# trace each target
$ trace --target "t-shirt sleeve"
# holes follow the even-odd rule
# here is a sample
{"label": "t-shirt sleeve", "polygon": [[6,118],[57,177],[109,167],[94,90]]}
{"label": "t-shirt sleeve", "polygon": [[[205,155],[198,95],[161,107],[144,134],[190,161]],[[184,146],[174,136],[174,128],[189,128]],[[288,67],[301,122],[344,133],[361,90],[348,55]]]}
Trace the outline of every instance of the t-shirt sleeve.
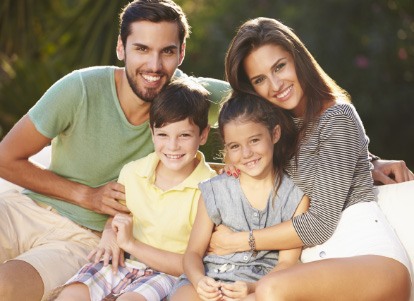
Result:
{"label": "t-shirt sleeve", "polygon": [[358,118],[349,114],[337,114],[323,120],[319,132],[320,137],[319,144],[319,149],[317,153],[317,164],[309,175],[314,177],[310,208],[307,212],[293,218],[293,225],[299,236],[306,246],[311,246],[323,243],[330,238],[335,230],[340,218],[350,191],[355,175],[356,166],[363,147],[367,147],[364,129]]}
{"label": "t-shirt sleeve", "polygon": [[80,75],[78,71],[74,71],[60,79],[50,87],[40,99],[29,111],[29,116],[38,131],[43,135],[51,139],[63,132],[69,133],[71,126],[75,123],[76,117],[76,113],[85,96],[85,92],[82,83]]}
{"label": "t-shirt sleeve", "polygon": [[208,214],[211,219],[215,225],[219,225],[222,223],[222,219],[216,202],[216,196],[212,181],[210,179],[200,183],[199,186],[205,205]]}

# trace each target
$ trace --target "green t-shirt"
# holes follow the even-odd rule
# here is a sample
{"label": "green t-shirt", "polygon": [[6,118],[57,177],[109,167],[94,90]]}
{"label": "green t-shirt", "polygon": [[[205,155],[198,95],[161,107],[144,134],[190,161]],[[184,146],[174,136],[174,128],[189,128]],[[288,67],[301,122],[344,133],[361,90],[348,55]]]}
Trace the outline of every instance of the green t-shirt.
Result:
{"label": "green t-shirt", "polygon": [[[110,66],[94,67],[74,71],[62,78],[49,88],[39,101],[29,111],[29,116],[38,131],[45,136],[52,139],[52,154],[50,170],[57,174],[70,180],[94,187],[98,187],[117,179],[121,169],[125,164],[146,156],[154,150],[151,138],[148,122],[135,126],[130,124],[126,118],[119,102],[116,91],[114,73],[116,67]],[[62,215],[83,226],[96,230],[102,230],[108,216],[106,216],[63,201],[30,191],[25,189],[24,193],[34,200],[43,202],[52,206]],[[194,78],[210,91],[212,101],[217,103],[229,92],[229,86],[226,82],[205,78]],[[180,72],[177,76],[185,76]]]}

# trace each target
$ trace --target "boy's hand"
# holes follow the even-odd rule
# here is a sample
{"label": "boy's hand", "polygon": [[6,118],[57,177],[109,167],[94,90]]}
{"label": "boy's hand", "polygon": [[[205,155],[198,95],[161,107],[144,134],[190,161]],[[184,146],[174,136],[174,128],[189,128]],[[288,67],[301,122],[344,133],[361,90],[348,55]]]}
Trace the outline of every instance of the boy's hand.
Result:
{"label": "boy's hand", "polygon": [[250,293],[254,292],[253,283],[249,283],[241,281],[237,281],[233,283],[222,283],[221,286],[221,291],[223,295],[223,300],[228,301],[238,300],[242,300],[244,298]]}
{"label": "boy's hand", "polygon": [[222,300],[222,295],[220,289],[220,282],[217,281],[212,278],[205,276],[198,281],[198,282],[196,290],[200,298],[201,299],[205,301],[215,301]]}
{"label": "boy's hand", "polygon": [[124,259],[124,251],[118,246],[116,238],[116,234],[111,228],[107,228],[103,231],[101,239],[97,247],[88,254],[88,260],[92,260],[96,263],[102,260],[104,262],[104,266],[108,265],[110,260],[112,259],[112,267],[114,274],[117,270],[119,265],[121,266],[125,266]]}
{"label": "boy's hand", "polygon": [[112,222],[112,229],[116,234],[116,240],[119,247],[127,251],[128,252],[129,251],[128,246],[134,242],[133,231],[133,219],[131,215],[123,214],[116,214]]}

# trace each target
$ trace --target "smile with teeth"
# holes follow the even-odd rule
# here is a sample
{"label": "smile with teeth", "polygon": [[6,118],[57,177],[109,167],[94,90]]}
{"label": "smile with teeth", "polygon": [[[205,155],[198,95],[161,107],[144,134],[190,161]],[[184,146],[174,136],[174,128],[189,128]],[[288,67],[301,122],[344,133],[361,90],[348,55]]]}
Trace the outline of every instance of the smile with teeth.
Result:
{"label": "smile with teeth", "polygon": [[293,85],[291,85],[291,86],[287,88],[287,89],[280,93],[275,96],[278,98],[283,98],[287,96],[293,88]]}
{"label": "smile with teeth", "polygon": [[169,154],[165,154],[165,156],[169,159],[176,160],[181,158],[184,157],[184,154],[175,155]]}
{"label": "smile with teeth", "polygon": [[155,82],[161,79],[161,76],[160,75],[154,76],[149,75],[145,74],[142,74],[142,76],[146,81],[151,82]]}
{"label": "smile with teeth", "polygon": [[252,167],[256,165],[260,159],[254,159],[256,160],[252,160],[243,164],[247,167]]}

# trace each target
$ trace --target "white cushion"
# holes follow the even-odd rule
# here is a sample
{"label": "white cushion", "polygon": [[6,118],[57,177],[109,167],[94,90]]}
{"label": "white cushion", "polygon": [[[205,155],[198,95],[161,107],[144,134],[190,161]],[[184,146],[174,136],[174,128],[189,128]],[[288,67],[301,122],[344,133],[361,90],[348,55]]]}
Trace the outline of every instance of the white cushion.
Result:
{"label": "white cushion", "polygon": [[[405,248],[407,252],[412,264],[414,263],[414,219],[413,215],[414,211],[414,181],[410,181],[408,182],[379,186],[375,190],[377,194],[379,204],[391,224],[394,228]],[[412,288],[411,301],[414,301],[414,280],[412,277]]]}

